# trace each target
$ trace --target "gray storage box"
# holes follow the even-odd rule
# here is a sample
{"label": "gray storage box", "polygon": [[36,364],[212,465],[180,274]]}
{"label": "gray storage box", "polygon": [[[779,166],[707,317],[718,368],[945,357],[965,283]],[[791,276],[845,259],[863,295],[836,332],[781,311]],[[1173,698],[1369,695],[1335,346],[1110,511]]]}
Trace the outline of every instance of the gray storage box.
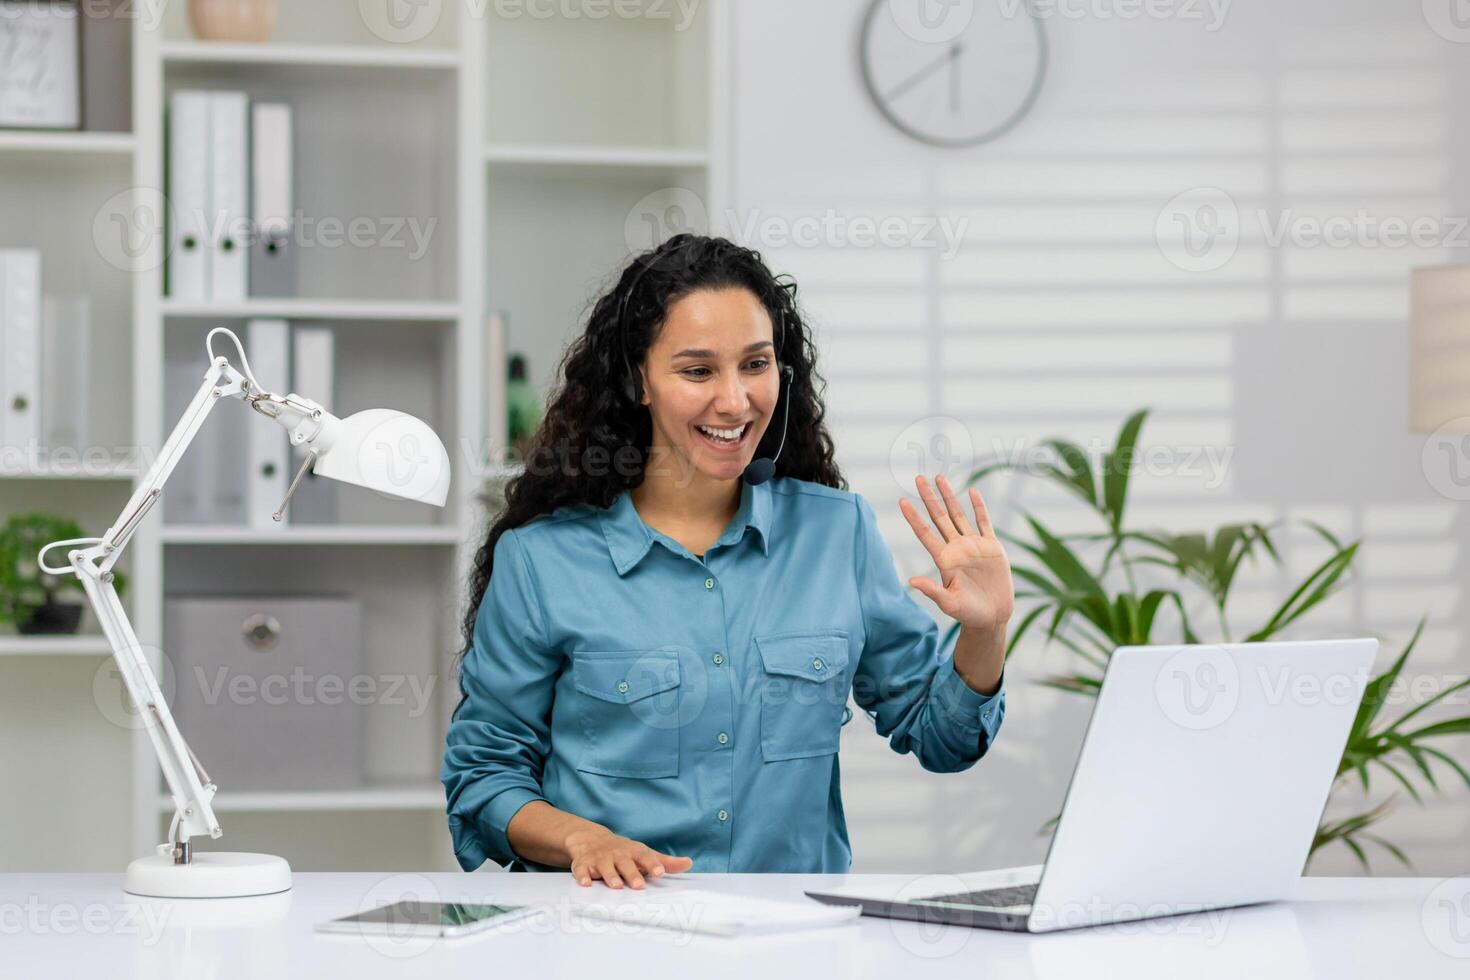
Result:
{"label": "gray storage box", "polygon": [[359,601],[352,598],[173,598],[165,601],[165,650],[174,668],[173,710],[181,732],[221,791],[340,789],[362,785],[362,737],[368,711],[372,711],[368,674],[362,659],[362,614]]}

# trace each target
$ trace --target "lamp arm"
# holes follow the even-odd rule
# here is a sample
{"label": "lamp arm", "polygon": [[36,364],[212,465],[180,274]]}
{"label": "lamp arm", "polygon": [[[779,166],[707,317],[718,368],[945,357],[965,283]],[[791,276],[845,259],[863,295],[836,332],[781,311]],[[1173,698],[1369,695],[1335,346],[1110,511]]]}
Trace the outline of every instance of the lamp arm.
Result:
{"label": "lamp arm", "polygon": [[[112,569],[144,516],[158,502],[163,486],[217,402],[225,397],[248,398],[254,385],[231,366],[223,356],[213,360],[199,389],[117,519],[102,538],[54,542],[42,549],[37,558],[42,569],[53,574],[75,574],[96,614],[133,703],[140,712],[176,810],[174,840],[160,849],[174,848],[176,862],[188,861],[188,838],[204,834],[217,839],[222,833],[211,807],[216,788],[183,739],[114,586]],[[62,545],[88,545],[68,551],[68,568],[50,567],[45,562],[46,551]]]}
{"label": "lamp arm", "polygon": [[115,522],[99,542],[103,551],[102,570],[107,572],[115,564],[143,517],[157,502],[167,481],[216,403],[224,397],[246,398],[252,389],[251,382],[230,366],[224,357],[218,357],[211,364],[200,387]]}
{"label": "lamp arm", "polygon": [[211,805],[216,789],[184,741],[113,584],[111,572],[102,572],[85,550],[71,553],[74,568],[110,645],[129,697],[141,715],[176,811],[174,840],[163,848],[186,845],[192,835],[219,838],[222,834]]}

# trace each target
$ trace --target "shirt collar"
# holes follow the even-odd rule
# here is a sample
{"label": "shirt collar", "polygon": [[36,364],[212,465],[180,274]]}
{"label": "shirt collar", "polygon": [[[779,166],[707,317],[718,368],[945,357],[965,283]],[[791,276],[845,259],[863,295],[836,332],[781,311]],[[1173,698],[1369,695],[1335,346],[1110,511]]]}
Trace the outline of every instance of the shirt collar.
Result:
{"label": "shirt collar", "polygon": [[[647,526],[637,512],[628,490],[623,490],[601,514],[601,524],[613,562],[620,576],[638,564],[656,540],[680,554],[688,551],[671,539]],[[712,547],[735,543],[743,537],[746,528],[754,528],[762,555],[768,555],[768,539],[771,504],[769,484],[753,485],[741,480],[741,501],[735,516]]]}

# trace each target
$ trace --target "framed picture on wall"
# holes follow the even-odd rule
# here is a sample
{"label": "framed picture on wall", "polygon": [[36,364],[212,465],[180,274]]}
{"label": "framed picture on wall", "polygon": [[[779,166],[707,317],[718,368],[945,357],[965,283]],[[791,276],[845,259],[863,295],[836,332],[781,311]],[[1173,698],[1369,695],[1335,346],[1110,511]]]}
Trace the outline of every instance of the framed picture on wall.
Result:
{"label": "framed picture on wall", "polygon": [[0,127],[46,129],[79,129],[81,124],[80,83],[80,26],[79,5],[71,0],[0,0]]}

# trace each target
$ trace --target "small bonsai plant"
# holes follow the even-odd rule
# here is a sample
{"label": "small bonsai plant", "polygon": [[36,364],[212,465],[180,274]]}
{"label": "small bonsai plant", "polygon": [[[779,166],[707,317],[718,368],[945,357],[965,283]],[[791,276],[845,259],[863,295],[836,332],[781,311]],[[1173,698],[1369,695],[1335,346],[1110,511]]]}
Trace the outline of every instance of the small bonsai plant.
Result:
{"label": "small bonsai plant", "polygon": [[[41,570],[37,563],[38,551],[52,541],[86,537],[86,533],[74,520],[54,515],[35,511],[10,517],[0,531],[0,624],[12,623],[20,634],[69,634],[77,632],[83,609],[82,603],[66,603],[59,600],[67,590],[83,593],[82,585],[75,577],[52,575]],[[126,577],[115,570],[113,583],[120,595],[125,588]]]}

